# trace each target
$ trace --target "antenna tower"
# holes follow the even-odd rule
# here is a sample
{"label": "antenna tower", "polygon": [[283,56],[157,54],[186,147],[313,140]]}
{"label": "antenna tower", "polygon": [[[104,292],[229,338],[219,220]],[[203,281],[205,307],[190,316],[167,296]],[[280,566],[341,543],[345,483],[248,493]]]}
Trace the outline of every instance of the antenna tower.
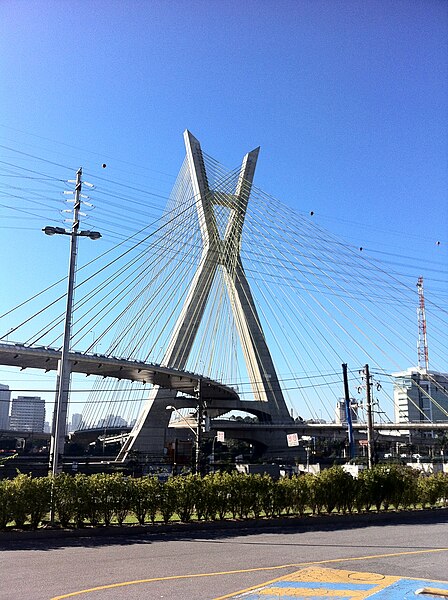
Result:
{"label": "antenna tower", "polygon": [[418,323],[418,344],[417,348],[418,352],[418,368],[425,368],[428,372],[429,367],[426,318],[423,280],[423,275],[418,278],[417,286],[419,299],[419,304],[417,309]]}

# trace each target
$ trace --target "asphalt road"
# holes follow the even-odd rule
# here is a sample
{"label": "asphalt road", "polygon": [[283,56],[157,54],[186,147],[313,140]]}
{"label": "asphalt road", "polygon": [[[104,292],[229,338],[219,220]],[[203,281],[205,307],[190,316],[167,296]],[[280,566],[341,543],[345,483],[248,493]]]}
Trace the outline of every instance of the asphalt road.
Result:
{"label": "asphalt road", "polygon": [[82,600],[143,599],[212,600],[296,571],[303,566],[314,564],[323,567],[435,580],[448,580],[448,522],[434,514],[433,522],[421,524],[391,524],[338,528],[317,524],[315,529],[270,528],[208,531],[179,534],[146,535],[97,538],[28,540],[0,542],[0,600],[44,600],[70,598]]}

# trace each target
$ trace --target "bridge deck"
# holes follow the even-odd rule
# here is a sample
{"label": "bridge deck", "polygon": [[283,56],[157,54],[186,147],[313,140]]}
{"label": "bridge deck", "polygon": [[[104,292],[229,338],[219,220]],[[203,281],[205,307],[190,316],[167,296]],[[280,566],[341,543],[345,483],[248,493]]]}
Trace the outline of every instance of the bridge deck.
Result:
{"label": "bridge deck", "polygon": [[[235,389],[197,374],[161,366],[156,364],[135,361],[95,354],[91,355],[75,352],[70,352],[71,371],[91,375],[148,383],[187,394],[197,398],[200,380],[208,398],[238,400],[239,396]],[[60,350],[46,347],[31,347],[20,344],[8,344],[2,343],[0,347],[0,364],[10,366],[18,367],[22,369],[29,368],[42,369],[46,371],[57,370],[61,354]]]}

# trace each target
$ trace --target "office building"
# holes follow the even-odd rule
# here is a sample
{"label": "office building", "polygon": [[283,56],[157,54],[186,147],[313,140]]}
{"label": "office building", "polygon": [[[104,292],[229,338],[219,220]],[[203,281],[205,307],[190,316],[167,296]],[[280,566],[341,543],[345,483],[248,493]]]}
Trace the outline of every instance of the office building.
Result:
{"label": "office building", "polygon": [[10,402],[10,398],[11,394],[8,385],[0,384],[0,430],[7,430],[9,427],[9,418]]}
{"label": "office building", "polygon": [[70,432],[74,432],[81,428],[82,422],[82,414],[78,413],[74,413],[72,416],[71,420],[68,424],[68,431]]}
{"label": "office building", "polygon": [[105,417],[106,418],[100,419],[97,423],[97,428],[110,428],[127,427],[127,421],[120,416],[117,416],[112,414]]}
{"label": "office building", "polygon": [[[336,404],[336,413],[335,422],[338,424],[347,424],[346,403],[345,399],[340,399]],[[351,409],[351,419],[352,423],[358,423],[358,404],[355,399],[351,399],[350,402],[351,406],[350,411]]]}
{"label": "office building", "polygon": [[19,396],[12,400],[10,422],[10,429],[17,431],[24,431],[43,432],[44,430],[45,416],[45,400],[39,397],[23,396]]}

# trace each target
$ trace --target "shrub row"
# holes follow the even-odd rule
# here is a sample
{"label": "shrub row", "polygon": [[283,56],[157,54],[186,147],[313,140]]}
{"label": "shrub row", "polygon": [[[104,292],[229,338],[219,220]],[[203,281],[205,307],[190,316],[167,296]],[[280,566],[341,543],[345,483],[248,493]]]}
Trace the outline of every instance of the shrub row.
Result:
{"label": "shrub row", "polygon": [[406,467],[379,465],[370,470],[363,470],[356,480],[337,465],[315,475],[307,474],[274,481],[268,476],[221,473],[210,474],[203,477],[193,475],[173,477],[163,484],[155,477],[128,478],[120,474],[72,475],[60,474],[53,480],[50,476],[37,478],[21,474],[11,480],[0,480],[0,529],[5,529],[10,522],[21,529],[27,522],[34,529],[47,517],[53,501],[57,521],[64,527],[117,523],[122,524],[129,515],[142,524],[159,520],[168,523],[175,515],[184,523],[194,518],[201,520],[221,520],[228,517],[241,519],[287,515],[304,515],[307,511],[315,514],[336,512],[345,513],[417,507],[448,505],[448,475],[442,474],[426,476]]}

